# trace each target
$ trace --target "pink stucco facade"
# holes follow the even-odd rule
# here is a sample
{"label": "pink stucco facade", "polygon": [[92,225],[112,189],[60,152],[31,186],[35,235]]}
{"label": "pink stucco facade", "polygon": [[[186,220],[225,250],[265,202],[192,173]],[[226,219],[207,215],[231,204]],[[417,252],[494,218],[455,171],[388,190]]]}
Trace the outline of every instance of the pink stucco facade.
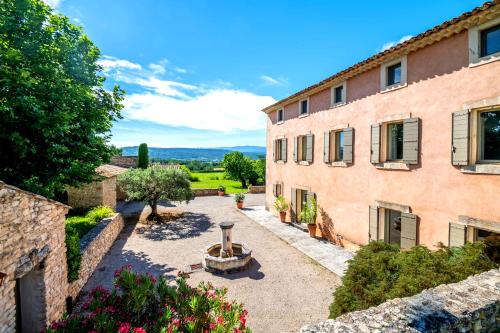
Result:
{"label": "pink stucco facade", "polygon": [[[266,206],[272,210],[274,198],[272,185],[282,181],[284,196],[289,203],[292,188],[304,188],[315,193],[319,204],[333,223],[336,233],[340,235],[349,243],[364,244],[368,243],[369,225],[369,206],[381,201],[409,206],[412,213],[419,217],[418,243],[433,247],[440,241],[448,245],[449,223],[457,221],[459,214],[500,223],[500,174],[468,174],[451,163],[452,114],[480,101],[498,101],[500,96],[500,61],[495,61],[479,66],[469,66],[468,32],[466,30],[431,45],[407,54],[407,86],[381,94],[380,66],[348,79],[346,105],[330,108],[331,93],[329,88],[309,96],[310,115],[299,118],[299,103],[284,104],[285,121],[281,124],[276,124],[276,109],[268,112],[267,129],[267,177]],[[370,162],[371,125],[383,119],[410,113],[421,120],[419,163],[406,170],[380,169]],[[341,124],[345,124],[354,129],[353,163],[345,167],[334,167],[323,162],[323,133]],[[301,165],[293,161],[293,137],[308,133],[314,134],[314,162],[309,165]],[[288,139],[286,163],[274,163],[272,154],[273,140],[283,136]],[[321,216],[316,223],[324,223]],[[318,237],[322,233],[318,227]]]}

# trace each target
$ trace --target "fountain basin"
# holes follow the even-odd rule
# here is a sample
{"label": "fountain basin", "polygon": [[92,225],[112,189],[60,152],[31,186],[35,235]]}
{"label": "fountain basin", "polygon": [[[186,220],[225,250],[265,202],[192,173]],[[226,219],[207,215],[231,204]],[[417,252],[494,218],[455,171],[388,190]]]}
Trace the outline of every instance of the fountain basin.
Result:
{"label": "fountain basin", "polygon": [[222,243],[216,243],[206,247],[203,251],[203,267],[208,271],[215,273],[228,273],[241,271],[249,267],[252,257],[252,252],[246,245],[239,243],[232,243],[232,248],[233,256],[223,257],[221,255]]}

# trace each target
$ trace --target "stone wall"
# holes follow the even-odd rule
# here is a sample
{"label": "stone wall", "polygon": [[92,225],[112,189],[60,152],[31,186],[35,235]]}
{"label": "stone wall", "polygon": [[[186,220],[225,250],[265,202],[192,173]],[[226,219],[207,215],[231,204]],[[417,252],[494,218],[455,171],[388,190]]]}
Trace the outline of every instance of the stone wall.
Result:
{"label": "stone wall", "polygon": [[137,167],[138,157],[139,156],[113,156],[109,164],[118,166],[126,168],[133,168]]}
{"label": "stone wall", "polygon": [[0,182],[0,272],[7,274],[0,288],[0,333],[16,332],[16,279],[20,279],[21,285],[27,280],[27,286],[37,287],[27,297],[21,296],[21,305],[29,304],[37,306],[33,319],[29,327],[23,327],[27,331],[39,331],[47,323],[60,318],[66,309],[67,281],[67,272],[65,238],[65,215],[70,207],[62,204]]}
{"label": "stone wall", "polygon": [[500,270],[493,270],[471,277],[458,283],[438,286],[411,297],[399,299],[394,299],[375,307],[342,315],[335,320],[328,320],[316,325],[306,326],[301,329],[300,333],[361,332],[440,332],[444,333],[453,332],[492,332],[500,327]]}
{"label": "stone wall", "polygon": [[82,255],[81,266],[79,274],[79,279],[71,283],[70,282],[68,293],[74,300],[76,298],[81,290],[93,273],[99,263],[105,255],[123,228],[124,222],[122,215],[118,213],[112,217],[104,219],[95,227],[81,239],[80,246]]}
{"label": "stone wall", "polygon": [[116,192],[117,188],[116,183],[116,176],[104,178],[102,180],[93,182],[82,186],[78,188],[67,188],[68,196],[68,204],[74,208],[89,208],[102,205],[110,207],[114,209],[116,208],[116,204],[117,196]]}
{"label": "stone wall", "polygon": [[252,194],[261,193],[265,193],[265,186],[254,186],[250,185],[248,188],[248,193],[254,193]]}
{"label": "stone wall", "polygon": [[217,196],[218,194],[218,189],[193,189],[195,196]]}

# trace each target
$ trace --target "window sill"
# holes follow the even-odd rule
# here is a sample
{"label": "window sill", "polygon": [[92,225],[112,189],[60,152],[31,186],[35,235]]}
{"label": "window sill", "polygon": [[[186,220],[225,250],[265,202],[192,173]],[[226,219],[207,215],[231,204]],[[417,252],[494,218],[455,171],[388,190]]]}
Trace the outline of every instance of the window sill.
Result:
{"label": "window sill", "polygon": [[340,161],[336,161],[338,162],[332,162],[329,164],[327,165],[330,167],[348,167],[348,164],[346,162]]}
{"label": "window sill", "polygon": [[483,174],[500,175],[500,165],[498,164],[476,164],[474,165],[463,166],[459,169],[462,173],[473,174]]}
{"label": "window sill", "polygon": [[285,161],[281,160],[278,160],[274,162],[277,164],[285,164]]}
{"label": "window sill", "polygon": [[341,102],[335,103],[330,106],[330,108],[335,108],[343,106],[347,104],[347,103],[343,101]]}
{"label": "window sill", "polygon": [[279,121],[275,124],[278,125],[284,124],[284,121]]}
{"label": "window sill", "polygon": [[304,113],[306,114],[301,114],[297,117],[299,118],[302,118],[310,116],[309,115],[309,113]]}
{"label": "window sill", "polygon": [[375,164],[376,169],[391,170],[402,170],[409,171],[410,169],[409,164],[401,162],[385,162],[383,163]]}
{"label": "window sill", "polygon": [[472,68],[487,64],[500,60],[500,52],[497,52],[497,53],[487,56],[480,58],[475,60],[469,64],[469,67]]}
{"label": "window sill", "polygon": [[385,93],[390,92],[392,91],[401,89],[407,87],[407,83],[406,82],[404,83],[396,84],[389,86],[384,87],[382,91],[381,89],[381,93]]}
{"label": "window sill", "polygon": [[300,161],[299,160],[298,165],[308,166],[311,164],[307,161]]}

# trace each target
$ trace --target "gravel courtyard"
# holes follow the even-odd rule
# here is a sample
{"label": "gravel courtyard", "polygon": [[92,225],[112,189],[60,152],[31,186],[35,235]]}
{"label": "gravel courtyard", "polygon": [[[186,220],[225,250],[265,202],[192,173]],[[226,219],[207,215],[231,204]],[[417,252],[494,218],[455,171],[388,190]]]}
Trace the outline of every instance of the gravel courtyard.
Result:
{"label": "gravel courtyard", "polygon": [[[174,278],[179,270],[185,271],[187,265],[201,263],[201,250],[211,242],[219,241],[220,231],[218,224],[223,221],[234,221],[233,241],[246,243],[253,251],[253,263],[248,271],[220,276],[216,276],[201,270],[194,271],[188,281],[194,286],[200,281],[211,281],[215,286],[228,288],[228,297],[243,303],[249,312],[249,327],[255,332],[289,332],[296,331],[303,325],[316,323],[328,317],[328,307],[332,299],[332,293],[340,282],[338,277],[281,240],[271,233],[236,210],[233,197],[199,197],[187,204],[178,205],[185,213],[184,217],[174,222],[161,225],[141,225],[129,220],[126,226],[87,284],[85,289],[89,290],[98,285],[111,288],[114,270],[129,263],[135,270]],[[245,201],[246,205],[264,205],[264,194],[248,194]]]}

